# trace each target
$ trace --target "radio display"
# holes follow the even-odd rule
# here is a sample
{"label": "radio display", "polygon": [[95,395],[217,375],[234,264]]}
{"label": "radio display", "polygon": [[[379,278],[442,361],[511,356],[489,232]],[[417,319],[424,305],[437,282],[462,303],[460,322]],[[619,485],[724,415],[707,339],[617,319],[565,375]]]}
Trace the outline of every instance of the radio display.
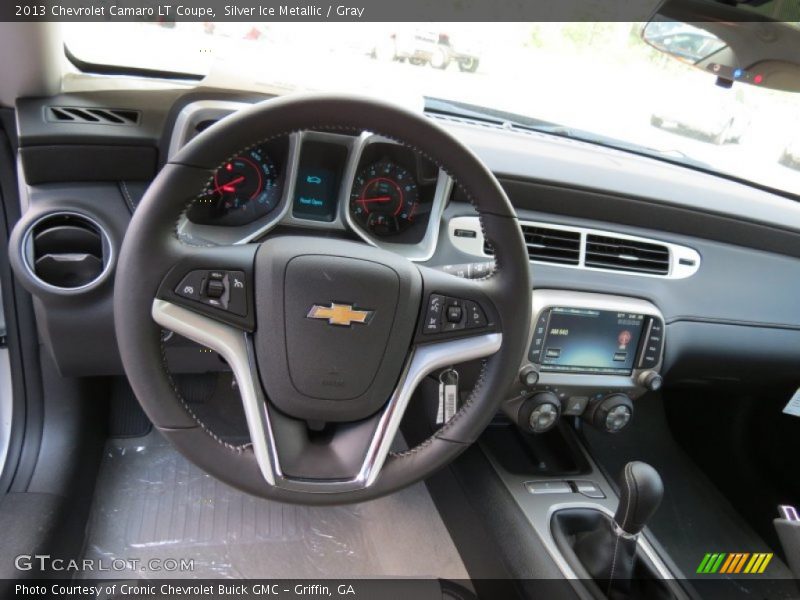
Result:
{"label": "radio display", "polygon": [[645,315],[632,313],[564,307],[551,308],[541,353],[541,371],[549,371],[602,374],[630,374],[633,369],[645,321]]}

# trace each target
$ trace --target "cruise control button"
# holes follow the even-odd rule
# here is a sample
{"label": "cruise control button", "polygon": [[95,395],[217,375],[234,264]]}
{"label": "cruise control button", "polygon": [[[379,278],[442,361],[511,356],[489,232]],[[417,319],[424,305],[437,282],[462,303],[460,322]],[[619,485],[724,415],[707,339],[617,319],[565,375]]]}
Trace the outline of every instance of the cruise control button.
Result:
{"label": "cruise control button", "polygon": [[247,302],[245,280],[245,274],[241,271],[232,271],[227,273],[228,277],[227,285],[229,293],[228,310],[240,316],[247,316]]}
{"label": "cruise control button", "polygon": [[466,301],[464,302],[466,314],[466,327],[467,329],[486,327],[487,325],[487,320],[485,314],[480,306],[475,301]]}
{"label": "cruise control button", "polygon": [[441,317],[444,309],[445,301],[445,297],[438,294],[430,294],[425,320],[423,327],[423,333],[428,334],[437,333],[441,331]]}
{"label": "cruise control button", "polygon": [[202,287],[204,276],[204,271],[193,271],[188,274],[184,278],[176,288],[175,293],[179,296],[189,299],[196,300],[200,300]]}

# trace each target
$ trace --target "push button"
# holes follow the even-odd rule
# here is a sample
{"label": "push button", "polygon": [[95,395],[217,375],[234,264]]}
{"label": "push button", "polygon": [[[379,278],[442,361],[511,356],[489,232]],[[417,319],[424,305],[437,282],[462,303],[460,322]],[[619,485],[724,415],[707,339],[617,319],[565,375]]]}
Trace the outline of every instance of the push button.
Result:
{"label": "push button", "polygon": [[605,495],[593,481],[577,480],[573,482],[573,483],[577,492],[587,497],[595,499],[600,499],[605,498]]}
{"label": "push button", "polygon": [[200,300],[203,281],[205,277],[205,273],[202,271],[193,271],[186,275],[174,291],[179,296],[193,300]]}
{"label": "push button", "polygon": [[245,281],[245,274],[241,271],[231,271],[227,273],[227,285],[229,294],[228,305],[227,309],[232,312],[240,316],[247,316],[247,301]]}
{"label": "push button", "polygon": [[662,323],[658,318],[653,318],[645,341],[643,347],[642,355],[639,366],[643,368],[652,368],[657,365],[661,355],[663,347],[664,333],[664,328]]}
{"label": "push button", "polygon": [[444,309],[445,301],[445,297],[438,294],[430,294],[423,330],[423,333],[428,334],[437,333],[441,331],[441,317]]}
{"label": "push button", "polygon": [[538,318],[534,328],[532,344],[529,353],[529,360],[534,363],[540,363],[542,354],[542,348],[545,336],[546,329],[549,317],[549,311],[546,310],[541,313]]}
{"label": "push button", "polygon": [[470,329],[473,328],[478,328],[487,326],[487,320],[485,314],[480,306],[476,302],[468,300],[464,302],[466,314],[466,328]]}
{"label": "push button", "polygon": [[525,486],[529,493],[538,495],[541,494],[571,494],[573,491],[569,484],[565,481],[537,481],[533,482],[526,482]]}
{"label": "push button", "polygon": [[585,410],[589,400],[588,396],[571,396],[564,402],[563,413],[564,415],[573,416],[580,416]]}
{"label": "push button", "polygon": [[465,328],[465,323],[463,301],[455,298],[447,298],[446,301],[447,306],[446,311],[446,317],[445,321],[442,325],[442,331],[449,332],[460,330]]}
{"label": "push button", "polygon": [[225,287],[224,280],[209,279],[207,283],[205,292],[208,297],[218,299],[222,297],[225,291]]}
{"label": "push button", "polygon": [[462,319],[463,315],[463,311],[461,306],[457,304],[452,304],[447,306],[447,313],[446,318],[449,323],[459,323]]}
{"label": "push button", "polygon": [[483,309],[477,302],[434,293],[429,296],[422,328],[422,334],[452,333],[466,329],[479,329],[488,327],[490,324]]}
{"label": "push button", "polygon": [[247,316],[247,302],[245,276],[244,271],[195,270],[188,273],[174,291],[178,296],[199,302],[243,317]]}

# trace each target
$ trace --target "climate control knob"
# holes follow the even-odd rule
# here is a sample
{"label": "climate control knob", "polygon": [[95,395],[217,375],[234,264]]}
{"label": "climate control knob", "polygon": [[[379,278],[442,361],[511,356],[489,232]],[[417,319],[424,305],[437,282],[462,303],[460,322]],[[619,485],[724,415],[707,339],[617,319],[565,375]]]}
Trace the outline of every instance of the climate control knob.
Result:
{"label": "climate control knob", "polygon": [[561,413],[561,405],[557,396],[551,392],[540,392],[525,400],[520,408],[518,416],[518,423],[522,428],[535,433],[543,433],[552,429],[557,423]]}
{"label": "climate control knob", "polygon": [[617,393],[608,396],[597,402],[587,410],[583,417],[587,420],[595,427],[603,431],[610,433],[615,433],[620,431],[627,426],[632,417],[633,411],[633,401],[625,394]]}

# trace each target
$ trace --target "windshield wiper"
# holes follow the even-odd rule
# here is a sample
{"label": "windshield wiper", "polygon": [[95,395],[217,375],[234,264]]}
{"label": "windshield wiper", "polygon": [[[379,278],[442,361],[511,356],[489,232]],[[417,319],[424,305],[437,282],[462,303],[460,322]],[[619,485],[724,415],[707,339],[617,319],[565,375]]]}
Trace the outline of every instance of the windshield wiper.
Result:
{"label": "windshield wiper", "polygon": [[708,171],[714,171],[708,164],[688,156],[678,150],[662,150],[641,145],[539,119],[495,109],[431,97],[425,97],[425,109],[427,113],[458,117],[497,125],[504,128],[532,131],[591,143],[606,147],[630,152],[638,155],[650,157],[685,166],[689,166]]}

